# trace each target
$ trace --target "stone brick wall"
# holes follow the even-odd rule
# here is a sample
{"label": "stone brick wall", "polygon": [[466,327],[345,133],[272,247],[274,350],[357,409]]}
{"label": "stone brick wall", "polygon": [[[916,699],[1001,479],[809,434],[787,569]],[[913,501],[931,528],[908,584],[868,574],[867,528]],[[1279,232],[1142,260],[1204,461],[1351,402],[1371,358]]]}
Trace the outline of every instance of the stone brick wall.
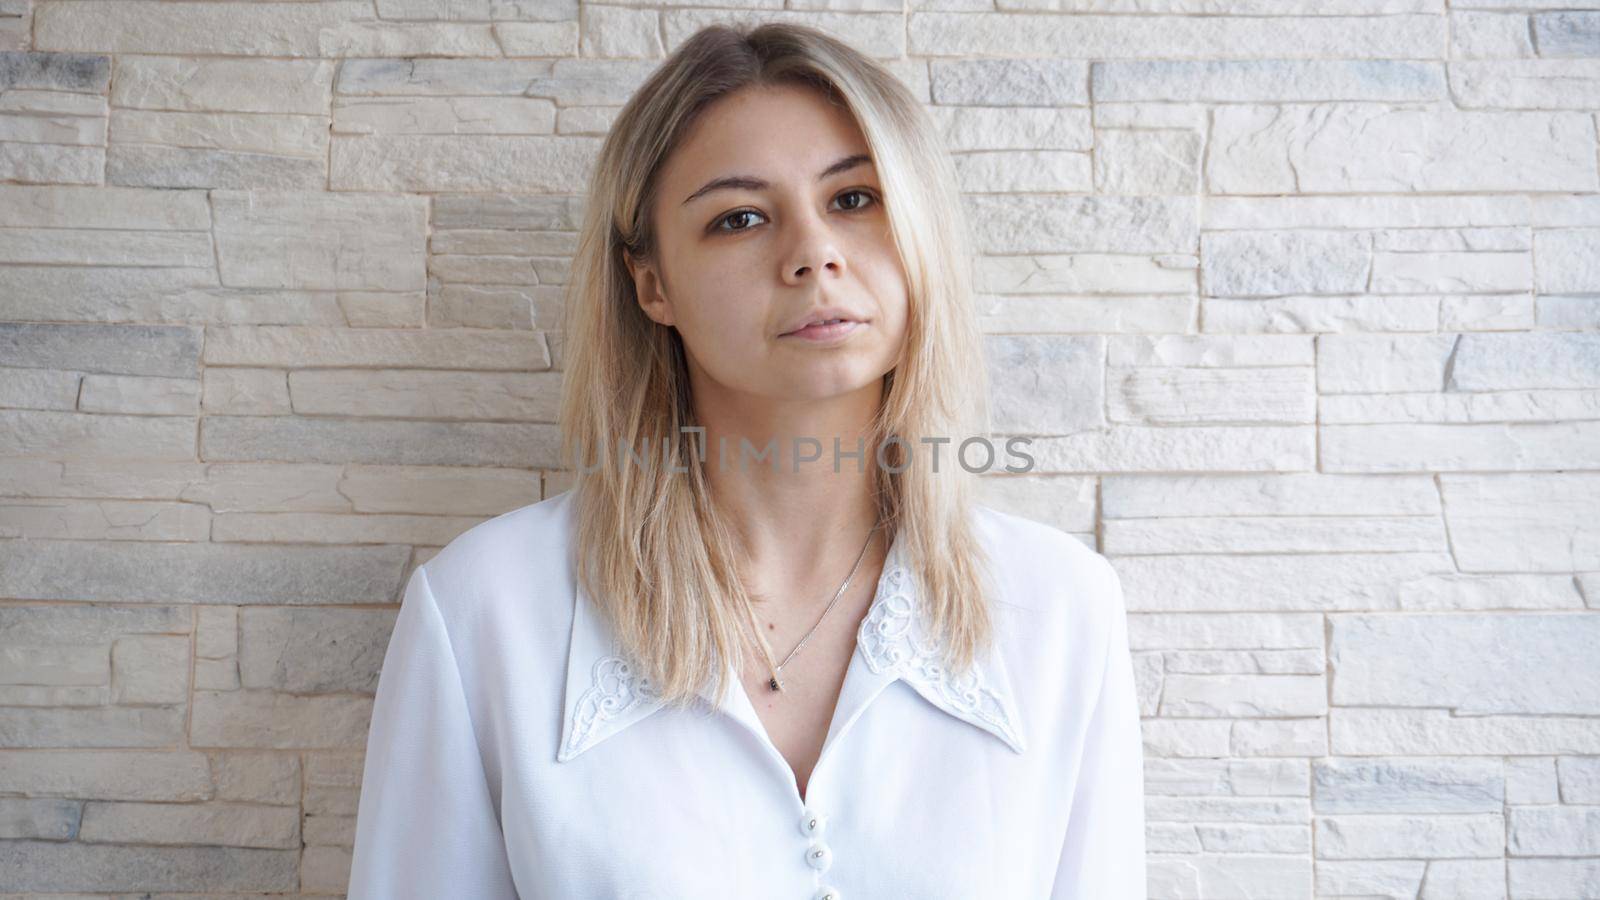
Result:
{"label": "stone brick wall", "polygon": [[823,26],[888,62],[927,101],[957,158],[974,229],[1000,430],[1037,435],[1035,474],[987,483],[989,502],[1070,530],[1114,559],[1126,589],[1145,718],[1152,898],[1573,898],[1600,896],[1600,15],[1549,0],[998,0],[751,2],[589,4],[566,0],[330,0],[326,2],[0,0],[0,715],[0,895],[338,895],[345,886],[370,699],[405,577],[470,524],[563,490],[555,452],[561,341],[553,329],[588,167],[615,109],[664,54],[703,24],[734,17],[786,18]]}

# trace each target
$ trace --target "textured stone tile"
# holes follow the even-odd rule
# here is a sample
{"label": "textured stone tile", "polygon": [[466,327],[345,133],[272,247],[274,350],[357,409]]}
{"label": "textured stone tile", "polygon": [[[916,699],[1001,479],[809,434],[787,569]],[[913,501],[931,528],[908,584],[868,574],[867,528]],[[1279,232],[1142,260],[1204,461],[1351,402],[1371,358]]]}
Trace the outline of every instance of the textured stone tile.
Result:
{"label": "textured stone tile", "polygon": [[411,370],[376,371],[347,369],[337,370],[290,371],[288,380],[295,412],[302,414],[330,414],[400,418],[506,420],[556,422],[560,392],[560,373],[434,372]]}
{"label": "textured stone tile", "polygon": [[1565,756],[1555,760],[1558,774],[1560,797],[1563,802],[1570,804],[1595,806],[1600,799],[1600,757]]}
{"label": "textured stone tile", "polygon": [[1230,608],[1239,612],[1401,609],[1406,583],[1431,574],[1455,571],[1447,555],[1434,553],[1178,555],[1127,557],[1116,562],[1131,608],[1143,611],[1199,612]]}
{"label": "textured stone tile", "polygon": [[1565,10],[1564,11],[1535,13],[1531,18],[1534,42],[1540,57],[1577,57],[1600,58],[1600,10]]}
{"label": "textured stone tile", "polygon": [[242,688],[263,688],[299,694],[347,692],[374,693],[396,612],[392,610],[362,610],[254,607],[240,611],[239,667]]}
{"label": "textured stone tile", "polygon": [[[1335,706],[1422,706],[1447,708],[1464,717],[1497,714],[1548,714],[1593,715],[1600,700],[1600,662],[1591,651],[1600,635],[1600,620],[1583,614],[1477,614],[1449,615],[1353,615],[1332,617],[1329,662],[1335,670],[1331,693]],[[1472,660],[1514,658],[1523,661],[1516,667],[1487,667]]]}
{"label": "textured stone tile", "polygon": [[1600,753],[1600,720],[1592,716],[1556,716],[1547,713],[1534,716],[1454,716],[1449,709],[1362,708],[1334,706],[1328,712],[1328,730],[1333,736],[1332,752],[1338,756],[1470,756],[1488,754]]}
{"label": "textured stone tile", "polygon": [[433,465],[552,466],[560,463],[557,425],[530,423],[363,421],[289,417],[211,416],[201,422],[202,451],[207,459],[245,461],[263,457],[300,462],[356,462],[378,464]]}
{"label": "textured stone tile", "polygon": [[1600,859],[1512,859],[1505,862],[1511,898],[1518,898],[1580,896],[1600,880]]}
{"label": "textured stone tile", "polygon": [[1199,675],[1171,674],[1165,679],[1159,710],[1160,715],[1178,717],[1276,718],[1307,717],[1325,715],[1327,708],[1325,680],[1319,676],[1279,675]]}
{"label": "textured stone tile", "polygon": [[1041,473],[1191,471],[1289,471],[1310,469],[1315,439],[1313,426],[1198,426],[1181,428],[1122,426],[1058,437],[1035,438],[1028,449],[1037,461],[1037,470]]}
{"label": "textured stone tile", "polygon": [[1506,801],[1506,778],[1501,763],[1492,759],[1407,758],[1319,760],[1312,763],[1314,808],[1318,815],[1405,813],[1456,814],[1501,812]]}
{"label": "textured stone tile", "polygon": [[1563,806],[1559,807],[1525,807],[1509,809],[1507,854],[1517,856],[1600,856],[1600,808],[1589,806]]}
{"label": "textured stone tile", "polygon": [[190,739],[195,747],[280,749],[359,748],[364,746],[370,721],[372,698],[344,694],[297,696],[266,690],[241,690],[225,692],[199,691],[194,692]]}
{"label": "textured stone tile", "polygon": [[1600,505],[1600,474],[1585,472],[1558,473],[1442,474],[1438,477],[1455,552],[1464,571],[1512,571],[1559,572],[1600,568],[1600,521],[1592,514]]}
{"label": "textured stone tile", "polygon": [[1191,252],[1198,243],[1197,209],[1191,198],[1157,197],[1043,197],[1028,195],[968,195],[964,199],[977,251],[985,253],[1057,253],[1072,252],[1175,253]]}
{"label": "textured stone tile", "polygon": [[994,399],[992,413],[993,426],[998,433],[1069,434],[1104,424],[1103,340],[1093,337],[1033,336],[989,336],[985,345],[991,383],[1010,385]]}
{"label": "textured stone tile", "polygon": [[76,802],[51,799],[0,798],[0,840],[35,839],[50,841],[65,841],[74,839],[78,830],[82,807]]}
{"label": "textured stone tile", "polygon": [[1492,391],[1521,388],[1600,388],[1600,334],[1582,333],[1531,333],[1527,334],[1463,335],[1457,348],[1449,386],[1455,390]]}
{"label": "textured stone tile", "polygon": [[907,26],[909,52],[929,56],[1046,56],[1094,59],[1137,58],[1158,47],[1164,56],[1228,59],[1423,58],[1435,54],[1444,37],[1444,20],[1436,15],[1349,16],[1203,16],[1056,15],[1017,13],[1000,16],[982,13],[928,11],[911,13]]}
{"label": "textured stone tile", "polygon": [[79,708],[48,708],[0,707],[0,745],[13,748],[165,748],[177,745],[184,735],[186,710],[184,706],[100,706]]}
{"label": "textured stone tile", "polygon": [[32,892],[168,891],[173,892],[242,891],[281,892],[298,890],[298,850],[177,846],[151,846],[39,841],[0,842],[0,868],[8,873],[7,888]]}
{"label": "textured stone tile", "polygon": [[257,59],[204,56],[193,57],[124,55],[118,59],[118,75],[111,92],[112,103],[118,108],[183,111],[223,111],[239,113],[273,113],[317,116],[328,114],[336,62],[331,60]]}
{"label": "textured stone tile", "polygon": [[1112,422],[1143,424],[1310,424],[1316,422],[1316,396],[1312,366],[1291,367],[1203,368],[1140,366],[1110,366],[1105,372],[1107,417]]}
{"label": "textured stone tile", "polygon": [[1315,819],[1317,854],[1318,859],[1376,859],[1501,857],[1505,819],[1496,814],[1444,815],[1328,816]]}
{"label": "textured stone tile", "polygon": [[1600,59],[1528,59],[1519,60],[1466,61],[1451,64],[1449,74],[1451,91],[1456,103],[1466,108],[1544,110],[1590,110],[1595,106],[1591,99],[1600,88]]}
{"label": "textured stone tile", "polygon": [[425,287],[425,205],[421,198],[401,196],[349,195],[321,192],[224,192],[213,193],[218,263],[223,283],[235,287],[361,290],[416,290]]}
{"label": "textured stone tile", "polygon": [[293,806],[267,806],[221,802],[193,803],[145,803],[92,801],[85,804],[78,840],[90,843],[176,845],[199,844],[209,846],[299,849],[299,810]]}
{"label": "textured stone tile", "polygon": [[1575,113],[1458,111],[1444,105],[1392,107],[1376,104],[1337,103],[1289,106],[1228,106],[1216,110],[1206,175],[1210,191],[1235,194],[1492,191],[1593,191],[1600,188],[1600,174],[1595,163],[1595,125],[1591,117]]}
{"label": "textured stone tile", "polygon": [[80,371],[171,377],[194,376],[199,360],[200,334],[199,329],[177,326],[111,325],[67,325],[40,323],[0,322],[0,355],[8,365],[73,369]]}
{"label": "textured stone tile", "polygon": [[392,192],[503,191],[549,193],[562,191],[586,182],[600,143],[595,138],[506,135],[400,135],[333,136],[329,177],[332,191],[387,191]]}
{"label": "textured stone tile", "polygon": [[1198,101],[1227,103],[1314,102],[1335,98],[1353,101],[1414,101],[1441,100],[1447,96],[1443,65],[1397,60],[1132,60],[1093,63],[1091,88],[1096,102],[1139,101]]}
{"label": "textured stone tile", "polygon": [[1583,468],[1600,452],[1600,423],[1580,422],[1493,423],[1466,425],[1405,424],[1387,425],[1326,425],[1319,429],[1318,442],[1322,470],[1333,472],[1457,472],[1491,470],[1536,472]]}
{"label": "textured stone tile", "polygon": [[344,22],[371,17],[372,4],[355,0],[320,0],[314,3],[292,2],[262,2],[239,6],[202,2],[164,2],[160,0],[120,0],[110,4],[92,0],[55,0],[35,6],[34,38],[37,49],[132,54],[308,57],[319,55],[319,32]]}
{"label": "textured stone tile", "polygon": [[194,460],[196,451],[195,419],[182,416],[138,416],[39,410],[0,410],[0,456],[36,455],[59,459],[100,460],[119,459],[157,459],[169,461]]}
{"label": "textured stone tile", "polygon": [[41,90],[104,93],[110,82],[111,60],[108,56],[91,54],[12,51],[0,51],[0,90],[10,91],[25,90]]}
{"label": "textured stone tile", "polygon": [[[404,546],[339,547],[270,546],[198,543],[190,544],[35,540],[26,543],[0,541],[0,565],[7,574],[7,594],[20,599],[91,601],[122,603],[355,604],[398,602],[402,572],[410,553]],[[183,611],[184,633],[190,629],[188,611]]]}

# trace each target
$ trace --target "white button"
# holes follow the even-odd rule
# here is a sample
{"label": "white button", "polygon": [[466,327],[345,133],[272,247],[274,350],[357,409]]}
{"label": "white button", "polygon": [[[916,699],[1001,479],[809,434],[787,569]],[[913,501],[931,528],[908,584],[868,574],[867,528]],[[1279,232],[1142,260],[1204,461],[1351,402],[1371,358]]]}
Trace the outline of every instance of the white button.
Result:
{"label": "white button", "polygon": [[826,871],[830,865],[832,856],[831,850],[826,844],[819,842],[813,842],[806,848],[806,860],[808,864],[819,872]]}
{"label": "white button", "polygon": [[842,895],[835,889],[831,887],[825,887],[815,895],[813,900],[842,900]]}
{"label": "white button", "polygon": [[826,817],[819,813],[806,809],[800,820],[800,829],[802,834],[808,837],[821,837],[826,827]]}

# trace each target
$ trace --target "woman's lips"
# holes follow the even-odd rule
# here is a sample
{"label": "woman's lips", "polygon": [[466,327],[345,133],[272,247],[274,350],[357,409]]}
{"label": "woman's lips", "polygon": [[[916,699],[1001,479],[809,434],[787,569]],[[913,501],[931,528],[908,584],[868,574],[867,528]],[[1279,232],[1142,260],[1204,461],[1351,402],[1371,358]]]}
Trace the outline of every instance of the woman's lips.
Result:
{"label": "woman's lips", "polygon": [[866,322],[846,320],[831,324],[815,324],[779,336],[783,338],[794,338],[814,343],[826,343],[840,340],[865,327]]}

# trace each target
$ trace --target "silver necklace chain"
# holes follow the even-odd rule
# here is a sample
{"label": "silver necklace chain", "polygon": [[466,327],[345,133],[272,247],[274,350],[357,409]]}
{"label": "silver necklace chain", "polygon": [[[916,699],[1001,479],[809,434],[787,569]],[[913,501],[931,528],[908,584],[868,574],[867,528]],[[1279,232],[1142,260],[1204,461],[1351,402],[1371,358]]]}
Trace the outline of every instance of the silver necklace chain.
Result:
{"label": "silver necklace chain", "polygon": [[[821,614],[817,621],[781,663],[772,665],[770,651],[767,652],[769,665],[772,666],[772,674],[767,685],[773,691],[779,691],[782,687],[782,683],[778,676],[781,671],[794,657],[817,630],[827,615],[845,592],[853,579],[879,526],[875,524],[869,531],[867,538],[852,569]],[[766,639],[757,631],[765,650]]]}

